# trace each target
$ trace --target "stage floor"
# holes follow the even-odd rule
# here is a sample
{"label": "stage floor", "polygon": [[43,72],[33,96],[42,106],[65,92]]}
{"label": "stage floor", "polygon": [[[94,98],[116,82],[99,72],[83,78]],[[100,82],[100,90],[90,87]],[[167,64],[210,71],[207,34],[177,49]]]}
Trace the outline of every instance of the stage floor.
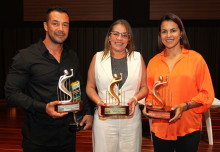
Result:
{"label": "stage floor", "polygon": [[[8,104],[3,100],[0,100],[0,151],[3,152],[22,152],[21,143],[22,139],[21,130],[23,124],[25,113],[25,111],[21,109]],[[214,145],[213,146],[208,144],[208,139],[206,130],[206,126],[204,120],[203,121],[202,139],[201,140],[198,152],[216,152],[220,151],[220,109],[211,109],[211,116],[213,128]],[[91,129],[86,131],[81,131],[77,133],[76,148],[76,152],[92,152],[92,133]],[[151,139],[149,131],[149,126],[148,121],[147,119],[143,117],[143,135],[142,152],[153,152],[153,148]]]}

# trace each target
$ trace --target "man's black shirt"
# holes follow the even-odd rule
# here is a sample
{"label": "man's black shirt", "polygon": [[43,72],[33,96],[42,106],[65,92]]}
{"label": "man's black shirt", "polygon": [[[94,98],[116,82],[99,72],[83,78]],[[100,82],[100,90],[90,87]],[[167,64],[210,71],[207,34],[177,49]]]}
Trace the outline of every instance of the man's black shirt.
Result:
{"label": "man's black shirt", "polygon": [[64,70],[67,69],[70,73],[70,69],[73,69],[74,76],[71,78],[71,82],[80,81],[83,105],[83,114],[93,115],[93,109],[86,95],[85,90],[85,86],[80,75],[79,68],[79,62],[76,53],[64,45],[60,60],[60,63],[51,55],[45,46],[41,39],[38,43],[34,44],[27,48],[19,51],[19,53],[13,58],[13,62],[8,74],[5,86],[5,95],[8,102],[23,108],[27,111],[25,120],[22,132],[25,140],[33,142],[33,144],[49,146],[57,146],[66,144],[70,143],[75,139],[75,135],[69,131],[69,124],[73,119],[72,112],[62,118],[54,119],[46,114],[46,104],[50,102],[58,100],[57,92],[57,88],[59,79],[61,75],[64,75]]}

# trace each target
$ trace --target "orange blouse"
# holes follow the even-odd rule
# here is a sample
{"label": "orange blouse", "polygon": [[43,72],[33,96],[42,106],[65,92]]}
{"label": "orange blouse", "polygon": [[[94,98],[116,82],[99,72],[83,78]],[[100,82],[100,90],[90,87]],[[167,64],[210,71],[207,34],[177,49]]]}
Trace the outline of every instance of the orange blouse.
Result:
{"label": "orange blouse", "polygon": [[179,57],[175,63],[171,73],[169,72],[169,68],[167,64],[166,60],[164,56],[164,50],[160,53],[153,57],[149,62],[147,68],[147,81],[149,90],[149,94],[145,101],[152,100],[152,90],[154,82],[159,80],[159,76],[162,76],[164,81],[166,80],[166,76],[168,76],[168,84],[165,85],[159,88],[160,95],[162,93],[163,100],[166,105],[170,105],[172,107],[178,105],[187,101],[193,101],[204,104],[202,106],[191,109],[183,112],[181,118],[175,122],[169,123],[168,120],[163,120],[153,119],[151,129],[155,134],[156,136],[162,139],[169,140],[177,140],[177,136],[183,136],[187,134],[201,129],[202,113],[206,112],[210,107],[214,99],[214,91],[210,74],[208,67],[205,61],[201,55],[193,50],[188,50],[182,47],[182,53]]}

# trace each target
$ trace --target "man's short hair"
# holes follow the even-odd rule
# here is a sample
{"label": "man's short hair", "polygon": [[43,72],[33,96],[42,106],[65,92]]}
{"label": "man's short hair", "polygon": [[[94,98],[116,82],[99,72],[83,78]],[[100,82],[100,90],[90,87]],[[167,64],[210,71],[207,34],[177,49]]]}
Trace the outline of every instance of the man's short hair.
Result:
{"label": "man's short hair", "polygon": [[49,18],[49,14],[53,11],[56,11],[62,13],[66,13],[69,17],[69,14],[67,10],[63,8],[58,6],[54,6],[54,7],[49,8],[46,13],[45,20],[45,22],[48,22]]}

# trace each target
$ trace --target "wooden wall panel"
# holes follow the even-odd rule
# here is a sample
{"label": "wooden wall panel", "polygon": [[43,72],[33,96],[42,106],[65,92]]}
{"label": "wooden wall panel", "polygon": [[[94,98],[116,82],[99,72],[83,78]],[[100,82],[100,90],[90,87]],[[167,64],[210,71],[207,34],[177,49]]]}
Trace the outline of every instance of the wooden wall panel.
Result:
{"label": "wooden wall panel", "polygon": [[182,19],[189,20],[219,20],[220,18],[220,0],[150,0],[150,20],[159,20],[165,13],[170,12],[171,12],[177,15]]}
{"label": "wooden wall panel", "polygon": [[113,0],[65,0],[59,1],[61,0],[52,0],[54,1],[46,0],[23,0],[24,17],[24,21],[43,21],[47,9],[53,6],[59,6],[63,7],[68,10],[68,11],[70,15],[70,20],[73,21],[108,21],[113,20]]}

